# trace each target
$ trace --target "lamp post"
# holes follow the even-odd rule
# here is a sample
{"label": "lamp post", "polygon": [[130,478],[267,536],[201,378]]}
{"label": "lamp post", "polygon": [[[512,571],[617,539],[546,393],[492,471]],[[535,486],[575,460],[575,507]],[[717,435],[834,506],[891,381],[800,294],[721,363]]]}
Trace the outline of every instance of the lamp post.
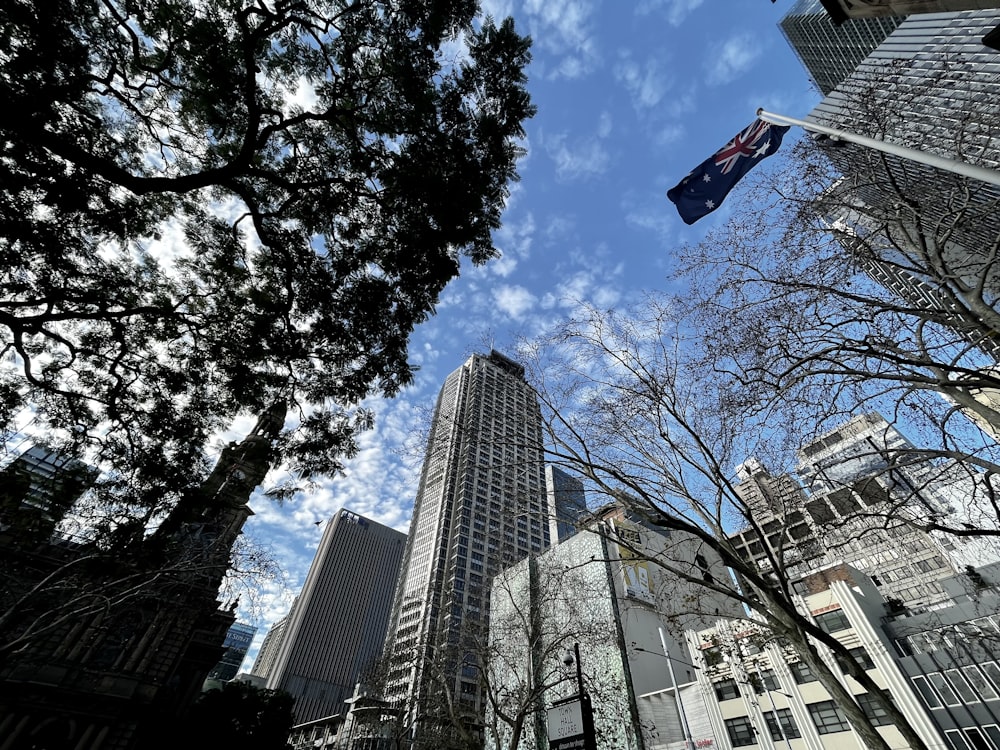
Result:
{"label": "lamp post", "polygon": [[[695,743],[690,729],[683,703],[680,697],[673,666],[674,658],[670,656],[665,640],[665,636],[662,627],[658,627],[662,650],[662,654],[639,647],[633,640],[632,645],[633,651],[652,654],[666,658],[668,666],[668,672],[674,694],[675,702],[681,721],[686,750],[693,750]],[[697,670],[701,669],[697,665],[677,659],[679,663]]]}
{"label": "lamp post", "polygon": [[[577,687],[577,696],[566,699],[555,704],[553,710],[558,706],[578,702],[580,713],[580,726],[584,750],[597,750],[593,710],[590,698],[585,689],[583,680],[582,667],[580,656],[579,643],[574,643],[573,651],[568,650],[563,654],[562,662],[568,668],[575,666]],[[581,735],[571,736],[553,736],[552,727],[550,722],[550,749],[555,750],[563,750],[563,748],[577,748]]]}
{"label": "lamp post", "polygon": [[676,706],[680,716],[685,740],[685,746],[686,750],[693,750],[695,746],[677,683],[673,667],[673,661],[669,653],[665,638],[664,632],[662,627],[657,627],[664,657],[667,659],[668,670],[674,694]]}

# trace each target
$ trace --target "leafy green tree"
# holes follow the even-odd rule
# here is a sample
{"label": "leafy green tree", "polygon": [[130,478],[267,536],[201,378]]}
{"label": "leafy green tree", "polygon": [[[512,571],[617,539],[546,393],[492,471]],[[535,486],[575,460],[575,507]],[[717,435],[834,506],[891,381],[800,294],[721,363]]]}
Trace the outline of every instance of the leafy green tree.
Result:
{"label": "leafy green tree", "polygon": [[276,2],[165,0],[13,0],[0,7],[0,257],[0,358],[17,366],[2,370],[0,417],[27,403],[41,427],[89,450],[117,480],[104,488],[126,503],[156,510],[206,472],[202,453],[209,436],[239,414],[258,413],[278,401],[292,408],[294,428],[283,435],[278,457],[306,476],[334,471],[372,417],[357,405],[370,394],[392,395],[412,377],[406,347],[412,327],[429,316],[445,284],[458,274],[462,255],[479,264],[498,254],[491,241],[516,172],[524,121],[534,113],[525,86],[530,41],[516,33],[512,22],[479,18],[475,0],[372,0],[280,0]]}

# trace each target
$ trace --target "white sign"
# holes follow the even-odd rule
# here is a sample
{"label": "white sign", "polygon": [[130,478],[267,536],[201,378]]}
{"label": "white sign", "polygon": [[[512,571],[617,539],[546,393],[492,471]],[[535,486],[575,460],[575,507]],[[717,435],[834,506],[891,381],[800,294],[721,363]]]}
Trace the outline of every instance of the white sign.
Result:
{"label": "white sign", "polygon": [[571,750],[584,747],[584,728],[582,707],[579,699],[548,708],[547,714],[548,736],[551,750]]}

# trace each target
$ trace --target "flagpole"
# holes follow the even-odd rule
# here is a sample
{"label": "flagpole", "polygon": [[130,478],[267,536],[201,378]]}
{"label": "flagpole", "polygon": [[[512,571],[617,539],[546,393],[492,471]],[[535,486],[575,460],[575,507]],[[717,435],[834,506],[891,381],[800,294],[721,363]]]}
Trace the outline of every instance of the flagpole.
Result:
{"label": "flagpole", "polygon": [[760,108],[756,111],[758,118],[776,125],[793,125],[801,127],[809,131],[828,135],[844,141],[853,143],[894,155],[933,167],[982,181],[994,185],[1000,186],[1000,172],[964,162],[921,151],[854,133],[839,130],[813,122],[788,117],[768,112]]}

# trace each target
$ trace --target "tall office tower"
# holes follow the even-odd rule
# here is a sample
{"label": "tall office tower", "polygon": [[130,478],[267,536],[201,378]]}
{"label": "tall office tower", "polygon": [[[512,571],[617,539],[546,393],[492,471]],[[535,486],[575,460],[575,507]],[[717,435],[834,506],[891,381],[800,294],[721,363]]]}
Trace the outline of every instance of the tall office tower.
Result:
{"label": "tall office tower", "polygon": [[447,656],[466,635],[487,626],[489,578],[501,568],[550,545],[550,513],[545,489],[540,408],[533,390],[525,381],[523,367],[494,351],[487,355],[475,354],[446,379],[437,402],[414,508],[403,568],[398,585],[386,649],[389,666],[389,683],[385,697],[405,707],[407,716],[427,715],[437,709],[436,691],[443,690],[442,679],[458,700],[458,709],[473,722],[481,721],[483,706],[475,678],[476,664],[462,664],[460,653],[451,665]]}
{"label": "tall office tower", "polygon": [[819,0],[798,0],[783,18],[779,25],[786,39],[797,55],[818,89],[826,95],[855,71],[858,65],[898,27],[904,17],[894,16],[866,19],[854,19],[836,26]]}
{"label": "tall office tower", "polygon": [[300,724],[345,711],[344,702],[352,696],[356,683],[378,659],[389,619],[393,590],[398,574],[406,538],[404,534],[346,510],[340,510],[328,523],[304,584],[286,624],[277,656],[269,672],[266,688],[285,690],[295,698],[295,721]]}
{"label": "tall office tower", "polygon": [[[1000,9],[911,15],[807,116],[808,120],[992,169],[1000,168],[1000,112],[994,104],[1000,97],[1000,53],[982,45],[981,38],[1000,23]],[[853,190],[858,210],[870,214],[879,225],[887,225],[893,248],[878,248],[881,257],[962,300],[964,287],[984,286],[988,305],[1000,295],[1000,276],[988,251],[1000,233],[1000,223],[995,206],[1000,197],[1000,187],[974,181],[968,187],[958,176],[906,159],[854,146],[828,149],[827,153]]]}
{"label": "tall office tower", "polygon": [[266,633],[249,674],[263,679],[265,684],[273,669],[281,649],[287,624],[294,611],[295,603],[293,603],[289,613],[272,624]]}
{"label": "tall office tower", "polygon": [[549,507],[554,512],[550,522],[550,536],[553,543],[563,542],[576,532],[580,523],[587,515],[586,499],[583,482],[578,478],[571,475],[555,466],[547,465],[545,469],[546,490],[548,498]]}

